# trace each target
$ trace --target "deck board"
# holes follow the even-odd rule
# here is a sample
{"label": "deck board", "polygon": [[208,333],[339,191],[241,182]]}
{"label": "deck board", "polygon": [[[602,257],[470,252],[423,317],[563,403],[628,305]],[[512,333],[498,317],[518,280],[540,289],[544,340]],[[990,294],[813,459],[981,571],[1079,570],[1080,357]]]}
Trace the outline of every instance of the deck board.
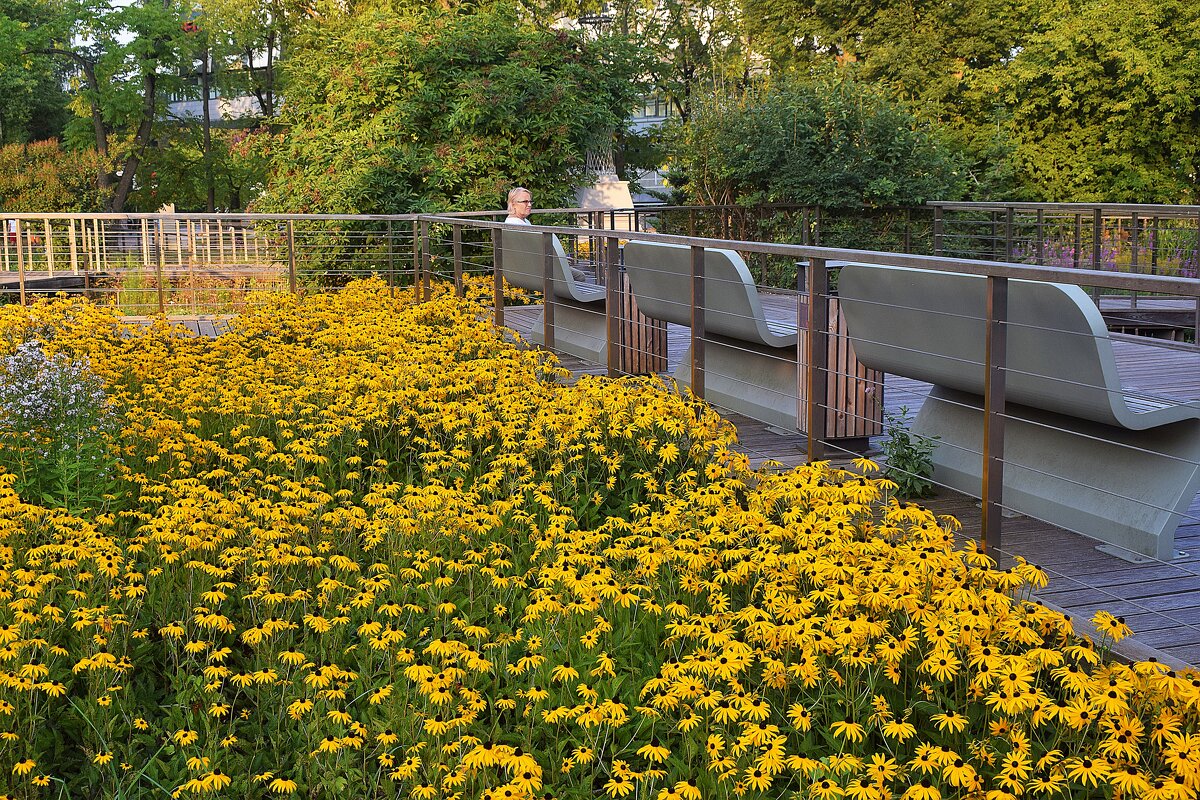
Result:
{"label": "deck board", "polygon": [[[1077,622],[1088,620],[1101,608],[1126,618],[1135,632],[1132,641],[1165,659],[1200,666],[1200,496],[1194,500],[1176,536],[1177,547],[1188,552],[1188,556],[1168,564],[1157,562],[1134,564],[1096,549],[1097,541],[1021,514],[1004,520],[997,559],[1001,566],[1012,563],[1013,556],[1020,556],[1046,570],[1050,584],[1034,596],[1071,614]],[[1114,351],[1122,377],[1145,391],[1186,400],[1200,400],[1200,353],[1169,345],[1159,354],[1132,346],[1126,338],[1114,336]],[[756,467],[771,459],[787,467],[802,464],[806,457],[806,436],[772,433],[761,423],[726,411],[722,414],[738,427],[739,447]],[[977,499],[944,490],[923,504],[936,513],[954,516],[962,525],[962,537],[979,539],[982,513]],[[906,407],[911,417],[917,411],[931,387],[911,379],[887,375],[884,407],[893,414]],[[689,329],[671,324],[668,328],[668,374],[676,368],[688,343]],[[506,308],[506,324],[525,333],[538,307]],[[579,373],[606,374],[606,370],[568,356],[559,356],[564,366]],[[837,453],[835,449],[828,457],[850,457],[851,453]]]}

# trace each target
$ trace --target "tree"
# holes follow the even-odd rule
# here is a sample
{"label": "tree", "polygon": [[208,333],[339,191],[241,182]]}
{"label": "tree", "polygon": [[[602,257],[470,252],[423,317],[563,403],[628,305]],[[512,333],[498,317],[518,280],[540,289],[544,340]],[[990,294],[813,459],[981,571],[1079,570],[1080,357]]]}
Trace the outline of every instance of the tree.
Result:
{"label": "tree", "polygon": [[110,211],[122,210],[132,190],[142,154],[151,145],[155,124],[162,112],[164,89],[177,80],[183,65],[190,56],[190,46],[180,25],[187,11],[174,0],[144,0],[114,5],[104,0],[68,0],[52,5],[38,4],[36,24],[31,24],[25,11],[17,2],[7,1],[0,9],[0,29],[15,34],[7,47],[29,57],[52,58],[69,67],[76,76],[72,108],[76,116],[64,134],[68,150],[93,145],[99,157],[97,181],[102,192],[111,192]]}
{"label": "tree", "polygon": [[531,19],[543,25],[558,25],[565,21],[592,20],[607,29],[632,38],[647,52],[646,76],[650,88],[674,106],[675,114],[685,120],[692,114],[693,98],[715,91],[745,86],[761,63],[746,34],[740,0],[557,0],[522,0]]}
{"label": "tree", "polygon": [[305,25],[295,39],[287,62],[288,102],[282,113],[278,135],[257,138],[273,164],[267,191],[255,204],[256,209],[303,212],[388,213],[497,208],[511,184],[533,188],[540,205],[566,201],[584,173],[586,148],[621,125],[640,87],[632,78],[641,71],[628,48],[612,37],[590,42],[574,32],[537,30],[506,6],[451,11],[435,9],[377,10],[322,16]]}
{"label": "tree", "polygon": [[44,24],[47,16],[45,6],[21,0],[0,0],[0,143],[27,142],[59,137],[70,115],[67,106],[69,98],[62,88],[66,72],[62,65],[50,58],[25,52],[24,45],[29,29]]}
{"label": "tree", "polygon": [[964,179],[961,162],[936,128],[918,119],[880,88],[834,73],[816,81],[762,88],[734,97],[713,97],[699,107],[692,119],[669,127],[666,133],[671,161],[671,182],[682,190],[688,201],[712,204],[778,203],[816,205],[832,208],[918,204],[930,199],[952,199],[961,195]]}
{"label": "tree", "polygon": [[0,212],[90,212],[102,210],[107,199],[97,184],[97,168],[98,156],[94,150],[71,153],[64,153],[55,139],[0,147]]}
{"label": "tree", "polygon": [[1014,60],[1010,70],[995,79],[1011,109],[1017,171],[1039,201],[1196,202],[1200,197],[1200,93],[1200,7],[1190,0],[1084,0],[1075,7],[1064,8],[1055,25],[1028,41]]}

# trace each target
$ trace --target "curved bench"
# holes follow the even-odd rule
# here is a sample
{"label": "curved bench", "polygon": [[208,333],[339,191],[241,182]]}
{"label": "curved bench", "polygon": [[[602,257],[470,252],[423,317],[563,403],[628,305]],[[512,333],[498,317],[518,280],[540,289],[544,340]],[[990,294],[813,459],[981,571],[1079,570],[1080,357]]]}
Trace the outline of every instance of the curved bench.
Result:
{"label": "curved bench", "polygon": [[[564,249],[557,236],[552,236],[553,255],[552,282],[554,293],[554,343],[557,350],[603,365],[607,360],[607,325],[604,306],[606,291],[604,287],[582,283],[575,278]],[[507,226],[499,229],[502,253],[502,272],[509,283],[531,291],[541,292],[543,288],[544,262],[542,233],[522,229],[518,226]],[[544,344],[543,321],[544,308],[533,323],[530,339],[534,344]]]}
{"label": "curved bench", "polygon": [[[1141,554],[1169,561],[1174,555],[1174,531],[1200,487],[1200,403],[1165,398],[1122,384],[1108,331],[1096,306],[1079,286],[1010,279],[1007,341],[1004,506]],[[981,493],[986,290],[984,276],[877,265],[851,264],[842,267],[838,285],[849,334],[861,361],[883,371],[931,383],[935,387],[913,423],[914,434],[940,437],[934,455],[936,480],[975,497]],[[1182,369],[1200,369],[1200,355],[1178,351],[1173,357]],[[1164,349],[1150,344],[1129,345],[1161,359]]]}
{"label": "curved bench", "polygon": [[[705,305],[704,396],[709,401],[782,428],[796,430],[799,379],[796,351],[798,332],[793,311],[792,319],[768,318],[751,275],[742,258],[733,250],[705,249]],[[683,245],[631,241],[624,247],[624,263],[639,310],[647,316],[682,326],[691,326],[691,248]],[[693,355],[690,345],[673,376],[678,383],[690,387]]]}

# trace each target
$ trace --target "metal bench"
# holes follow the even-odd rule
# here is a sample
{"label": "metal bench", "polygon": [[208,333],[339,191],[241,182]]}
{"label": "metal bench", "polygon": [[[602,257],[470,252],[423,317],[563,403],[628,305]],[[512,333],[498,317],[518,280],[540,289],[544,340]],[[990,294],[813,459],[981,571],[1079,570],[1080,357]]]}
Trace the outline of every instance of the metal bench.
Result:
{"label": "metal bench", "polygon": [[[564,249],[557,236],[552,235],[552,275],[554,314],[554,349],[603,365],[607,360],[607,325],[604,306],[606,293],[605,287],[584,283],[576,279]],[[543,233],[507,226],[500,229],[503,273],[509,283],[531,291],[542,292],[544,285]],[[543,323],[545,308],[534,321],[530,339],[534,344],[544,344]]]}
{"label": "metal bench", "polygon": [[[796,355],[797,331],[794,307],[790,319],[768,315],[744,260],[733,250],[705,249],[704,372],[704,396],[709,401],[784,429],[796,430],[799,375]],[[639,310],[647,316],[682,326],[691,326],[691,247],[680,245],[632,241],[624,247],[624,263]],[[682,385],[691,386],[692,347],[688,348],[673,376]]]}
{"label": "metal bench", "polygon": [[[1079,286],[1010,279],[1008,305],[1003,505],[1139,554],[1169,561],[1174,555],[1174,532],[1200,486],[1200,404],[1157,396],[1122,383],[1109,334],[1095,304]],[[861,361],[877,369],[934,384],[913,424],[914,434],[939,437],[934,454],[936,480],[972,496],[981,494],[985,343],[986,277],[880,265],[850,264],[842,268],[837,285],[850,336]],[[1200,355],[1178,351],[1184,369],[1200,368]],[[1151,344],[1129,345],[1161,358],[1163,349]]]}

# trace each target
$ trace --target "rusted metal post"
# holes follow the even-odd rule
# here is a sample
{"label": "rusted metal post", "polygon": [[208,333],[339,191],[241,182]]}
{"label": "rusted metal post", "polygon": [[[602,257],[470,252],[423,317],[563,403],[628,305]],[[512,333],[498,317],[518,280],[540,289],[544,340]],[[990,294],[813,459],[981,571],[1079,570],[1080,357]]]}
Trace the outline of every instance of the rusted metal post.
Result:
{"label": "rusted metal post", "polygon": [[1036,263],[1042,266],[1046,266],[1045,261],[1044,218],[1044,210],[1039,208],[1036,213],[1035,223],[1036,235],[1035,245],[1036,259]]}
{"label": "rusted metal post", "polygon": [[554,313],[555,307],[553,277],[553,268],[555,255],[553,245],[554,234],[546,231],[542,236],[543,274],[543,327],[544,345],[547,350],[555,350],[554,331]]}
{"label": "rusted metal post", "polygon": [[430,251],[429,233],[430,229],[428,220],[420,220],[420,243],[422,279],[422,300],[426,302],[431,298],[431,289],[432,255]]}
{"label": "rusted metal post", "polygon": [[414,302],[420,302],[421,298],[421,249],[419,245],[419,222],[414,219],[411,226],[412,248],[412,262],[413,280]]}
{"label": "rusted metal post", "polygon": [[[1136,212],[1132,212],[1130,221],[1131,257],[1130,272],[1135,274],[1139,272],[1139,249],[1140,245],[1139,226],[1139,216]],[[1129,296],[1130,298],[1130,311],[1138,309],[1138,291],[1131,291]]]}
{"label": "rusted metal post", "polygon": [[933,210],[933,256],[941,256],[943,252],[943,228],[944,224],[943,213],[943,208],[940,206],[935,206]]}
{"label": "rusted metal post", "polygon": [[1080,213],[1076,213],[1075,218],[1075,240],[1070,259],[1070,263],[1077,271],[1079,268],[1080,250],[1084,245],[1084,216]]}
{"label": "rusted metal post", "polygon": [[1151,220],[1150,227],[1150,231],[1148,236],[1150,255],[1150,274],[1158,274],[1158,254],[1159,232],[1160,222],[1158,217],[1154,216]]}
{"label": "rusted metal post", "polygon": [[603,247],[606,284],[606,298],[607,370],[610,378],[619,374],[618,327],[621,322],[619,315],[621,306],[618,302],[618,292],[620,285],[618,258],[619,241],[615,236],[605,237]]}
{"label": "rusted metal post", "polygon": [[981,543],[985,553],[991,554],[1001,546],[1004,459],[1005,397],[1007,352],[1008,278],[987,276],[984,407],[982,509]]}
{"label": "rusted metal post", "polygon": [[461,298],[465,296],[465,288],[463,278],[462,228],[460,224],[456,223],[452,223],[452,245],[455,293],[457,297]]}
{"label": "rusted metal post", "polygon": [[385,239],[385,244],[387,255],[387,281],[389,288],[389,296],[395,298],[395,289],[397,281],[395,271],[395,245],[393,225],[393,221],[389,218],[386,222]]}
{"label": "rusted metal post", "polygon": [[826,261],[822,258],[812,258],[808,270],[808,305],[806,362],[807,368],[806,380],[808,385],[806,415],[807,458],[810,462],[819,460],[823,457],[826,422],[826,405],[828,378],[828,275]]}
{"label": "rusted metal post", "polygon": [[290,219],[287,222],[288,277],[289,281],[289,291],[293,294],[297,294],[297,281],[296,258],[294,220]]}
{"label": "rusted metal post", "polygon": [[1008,206],[1005,211],[1005,261],[1012,261],[1014,252],[1014,207]]}
{"label": "rusted metal post", "polygon": [[702,246],[691,245],[692,292],[691,303],[691,343],[692,361],[690,378],[692,391],[698,398],[703,398],[705,393],[705,310],[706,306],[705,291],[705,251]]}
{"label": "rusted metal post", "polygon": [[501,328],[504,324],[503,259],[503,233],[501,228],[493,228],[492,233],[493,257],[493,270],[494,274],[493,287],[494,317],[494,325]]}

